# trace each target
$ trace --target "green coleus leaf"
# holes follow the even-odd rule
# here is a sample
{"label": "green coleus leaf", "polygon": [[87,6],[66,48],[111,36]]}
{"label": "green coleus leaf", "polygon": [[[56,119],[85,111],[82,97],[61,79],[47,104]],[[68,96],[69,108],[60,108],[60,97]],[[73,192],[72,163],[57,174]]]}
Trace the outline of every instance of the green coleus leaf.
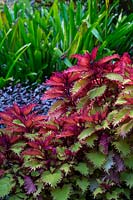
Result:
{"label": "green coleus leaf", "polygon": [[93,98],[99,97],[103,95],[107,87],[106,85],[102,85],[104,86],[93,88],[95,89],[90,90],[87,94],[90,98],[91,99],[95,99]]}
{"label": "green coleus leaf", "polygon": [[95,134],[92,135],[87,138],[86,138],[85,142],[86,140],[87,147],[88,145],[91,149],[92,148],[94,147],[94,143],[98,138],[99,137]]}
{"label": "green coleus leaf", "polygon": [[12,189],[14,186],[14,181],[12,177],[13,176],[5,176],[7,177],[0,178],[0,197],[2,198],[10,193]]}
{"label": "green coleus leaf", "polygon": [[71,171],[70,167],[71,169],[71,164],[65,163],[60,167],[60,170],[64,172],[66,176],[70,171]]}
{"label": "green coleus leaf", "polygon": [[130,110],[129,115],[129,117],[133,118],[133,110]]}
{"label": "green coleus leaf", "polygon": [[99,187],[95,189],[93,193],[95,199],[100,193],[101,195],[103,192],[103,190]]}
{"label": "green coleus leaf", "polygon": [[38,139],[38,135],[40,134],[36,133],[25,133],[24,136],[28,139],[32,141],[34,141],[37,137]]}
{"label": "green coleus leaf", "polygon": [[114,110],[108,114],[107,119],[108,122],[111,123],[113,122],[115,116],[117,115],[118,111],[116,110]]}
{"label": "green coleus leaf", "polygon": [[87,159],[91,161],[95,167],[96,168],[101,168],[105,162],[106,160],[106,156],[103,154],[99,152],[90,152],[92,153],[87,153],[86,155]]}
{"label": "green coleus leaf", "polygon": [[16,125],[18,125],[24,127],[26,126],[18,119],[15,119],[14,121],[13,119],[13,123]]}
{"label": "green coleus leaf", "polygon": [[95,129],[92,127],[89,128],[85,129],[81,132],[79,136],[78,135],[79,140],[82,140],[88,137],[89,136],[93,135],[91,134],[95,132]]}
{"label": "green coleus leaf", "polygon": [[125,172],[121,174],[121,180],[125,182],[126,182],[126,184],[130,189],[133,188],[133,173],[129,173]]}
{"label": "green coleus leaf", "polygon": [[71,90],[73,95],[77,93],[78,91],[82,89],[88,84],[88,80],[86,79],[81,79],[77,81],[76,81],[72,89],[73,90]]}
{"label": "green coleus leaf", "polygon": [[89,98],[88,96],[85,96],[79,99],[77,104],[76,105],[77,110],[81,109],[81,107],[82,109],[84,105],[88,102]]}
{"label": "green coleus leaf", "polygon": [[89,185],[89,180],[85,177],[83,177],[79,179],[76,179],[76,185],[81,189],[83,193],[87,190]]}
{"label": "green coleus leaf", "polygon": [[133,170],[133,155],[128,155],[124,160],[124,162],[126,166],[127,168],[128,166],[128,168]]}
{"label": "green coleus leaf", "polygon": [[44,185],[44,184],[41,179],[38,179],[36,182],[37,189],[36,192],[33,193],[33,196],[37,198],[38,195],[43,191],[45,186]]}
{"label": "green coleus leaf", "polygon": [[24,179],[22,177],[18,176],[17,179],[20,186],[20,187],[24,185]]}
{"label": "green coleus leaf", "polygon": [[58,159],[63,160],[67,159],[66,158],[66,156],[65,152],[66,148],[64,147],[57,146],[59,147],[56,148],[57,154]]}
{"label": "green coleus leaf", "polygon": [[124,137],[133,129],[133,120],[130,120],[130,121],[126,123],[121,126],[118,127],[116,131],[116,134],[121,136]]}
{"label": "green coleus leaf", "polygon": [[115,126],[121,122],[127,115],[129,111],[129,109],[124,109],[126,108],[122,109],[118,112],[116,113],[118,114],[114,116],[113,125]]}
{"label": "green coleus leaf", "polygon": [[106,197],[108,200],[119,200],[120,198],[120,194],[126,193],[125,192],[125,190],[120,188],[116,188],[118,189],[113,190],[111,193],[107,192]]}
{"label": "green coleus leaf", "polygon": [[108,79],[114,81],[112,80],[116,81],[123,82],[123,78],[120,74],[114,73],[108,73],[105,77]]}
{"label": "green coleus leaf", "polygon": [[37,170],[35,169],[42,167],[42,163],[40,163],[40,161],[36,159],[31,159],[33,158],[29,159],[24,162],[24,166],[33,170]]}
{"label": "green coleus leaf", "polygon": [[78,152],[82,146],[79,142],[77,142],[73,144],[70,148],[71,151],[74,152]]}
{"label": "green coleus leaf", "polygon": [[122,105],[126,103],[126,100],[121,97],[118,97],[118,98],[115,103],[115,105]]}
{"label": "green coleus leaf", "polygon": [[118,142],[113,142],[113,147],[114,145],[115,149],[117,149],[119,153],[120,153],[124,156],[127,156],[130,152],[130,146],[126,141],[121,139],[122,140],[116,141]]}
{"label": "green coleus leaf", "polygon": [[24,142],[19,142],[17,143],[13,145],[12,144],[11,150],[19,156],[21,152],[24,148],[24,146],[27,144]]}
{"label": "green coleus leaf", "polygon": [[66,184],[61,188],[57,188],[53,190],[52,190],[51,194],[52,194],[54,200],[66,200],[70,198],[70,196],[72,188],[70,184]]}
{"label": "green coleus leaf", "polygon": [[79,172],[83,175],[86,175],[84,176],[88,175],[89,171],[89,169],[86,163],[81,162],[76,166],[74,166],[74,169]]}
{"label": "green coleus leaf", "polygon": [[49,172],[51,171],[46,171],[42,174],[41,179],[45,184],[48,184],[52,187],[56,187],[57,184],[62,180],[63,176],[60,170],[58,170],[53,173]]}
{"label": "green coleus leaf", "polygon": [[11,195],[9,198],[9,200],[22,200],[27,198],[26,195],[26,194],[19,192],[21,193],[14,194],[16,195]]}

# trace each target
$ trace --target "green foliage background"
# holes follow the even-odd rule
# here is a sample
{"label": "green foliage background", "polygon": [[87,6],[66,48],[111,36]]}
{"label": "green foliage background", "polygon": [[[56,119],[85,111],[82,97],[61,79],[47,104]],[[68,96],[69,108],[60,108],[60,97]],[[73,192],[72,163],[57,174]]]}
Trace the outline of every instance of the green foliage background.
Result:
{"label": "green foliage background", "polygon": [[82,53],[87,50],[91,51],[94,46],[100,45],[99,56],[105,55],[109,55],[114,52],[122,53],[127,51],[132,54],[133,36],[132,38],[133,26],[133,15],[130,9],[124,10],[123,5],[120,0],[110,2],[108,1],[98,1],[94,0],[82,1],[57,1],[59,0],[51,1],[42,1],[42,4],[35,3],[31,6],[30,1],[26,0],[24,1],[18,1],[10,7],[5,6],[1,8],[0,17],[0,82],[0,86],[3,87],[11,79],[19,80],[23,81],[27,80],[41,82],[43,81],[45,76],[50,76],[53,71],[59,71],[71,66],[70,54],[78,53]]}

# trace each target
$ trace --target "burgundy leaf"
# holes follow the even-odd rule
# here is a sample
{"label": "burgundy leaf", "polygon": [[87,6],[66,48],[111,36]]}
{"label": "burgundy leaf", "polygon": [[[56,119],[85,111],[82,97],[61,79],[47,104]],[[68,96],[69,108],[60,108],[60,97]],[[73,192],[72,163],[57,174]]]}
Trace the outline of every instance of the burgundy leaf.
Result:
{"label": "burgundy leaf", "polygon": [[112,169],[108,171],[110,172],[107,174],[106,175],[104,178],[106,180],[112,181],[113,182],[117,185],[119,185],[120,181],[119,173],[115,171]]}
{"label": "burgundy leaf", "polygon": [[36,122],[42,121],[48,118],[46,117],[48,116],[40,115],[36,115],[36,117],[35,115],[33,119],[35,123]]}
{"label": "burgundy leaf", "polygon": [[108,134],[104,133],[104,135],[103,133],[100,139],[100,140],[99,144],[101,148],[102,146],[102,151],[104,154],[108,154],[108,150],[110,138]]}
{"label": "burgundy leaf", "polygon": [[64,138],[69,137],[74,135],[74,132],[67,130],[69,131],[64,131],[59,135],[55,136],[58,138]]}
{"label": "burgundy leaf", "polygon": [[94,61],[96,59],[97,53],[99,47],[95,47],[95,49],[94,47],[91,53],[91,60]]}
{"label": "burgundy leaf", "polygon": [[108,56],[103,58],[98,61],[97,62],[98,65],[100,65],[108,62],[114,59],[119,59],[121,57],[117,54],[113,54],[115,55]]}
{"label": "burgundy leaf", "polygon": [[70,57],[75,58],[79,59],[78,60],[77,65],[81,66],[82,67],[89,67],[90,65],[90,60],[91,62],[90,58],[91,60],[91,56],[87,51],[84,55],[76,54],[75,54]]}
{"label": "burgundy leaf", "polygon": [[20,112],[21,112],[19,107],[15,102],[13,105],[14,110],[18,116],[19,114],[20,116]]}
{"label": "burgundy leaf", "polygon": [[45,93],[41,99],[42,100],[52,99],[55,98],[62,97],[64,92],[62,91],[58,91],[58,92],[53,90],[52,88],[49,92],[49,90]]}
{"label": "burgundy leaf", "polygon": [[29,149],[23,151],[22,154],[25,155],[38,156],[42,156],[42,152],[40,150],[36,149],[29,148]]}
{"label": "burgundy leaf", "polygon": [[31,147],[32,147],[36,149],[40,146],[39,145],[37,141],[34,141],[26,143]]}
{"label": "burgundy leaf", "polygon": [[124,162],[121,157],[117,154],[114,156],[115,166],[116,164],[116,170],[119,172],[123,171],[124,170],[125,170]]}
{"label": "burgundy leaf", "polygon": [[5,121],[10,121],[8,122],[12,121],[12,117],[8,115],[8,114],[4,112],[0,112],[0,117],[3,119],[2,124],[4,120]]}
{"label": "burgundy leaf", "polygon": [[73,67],[67,69],[67,70],[64,71],[64,73],[67,73],[78,72],[76,73],[81,72],[85,72],[86,71],[87,73],[88,69],[86,66],[81,66],[83,67],[76,65],[75,66],[71,66]]}
{"label": "burgundy leaf", "polygon": [[24,115],[28,115],[36,105],[37,104],[31,104],[24,106],[21,108],[22,112]]}

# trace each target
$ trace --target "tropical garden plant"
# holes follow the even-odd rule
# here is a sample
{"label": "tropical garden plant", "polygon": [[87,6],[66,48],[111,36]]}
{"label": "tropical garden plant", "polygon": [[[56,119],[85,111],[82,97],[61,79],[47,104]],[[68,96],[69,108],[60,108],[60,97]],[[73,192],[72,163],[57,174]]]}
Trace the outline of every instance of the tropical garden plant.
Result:
{"label": "tropical garden plant", "polygon": [[132,54],[132,47],[133,15],[131,12],[129,15],[122,10],[119,10],[119,1],[115,1],[111,3],[102,1],[92,1],[88,0],[85,4],[78,1],[71,1],[68,3],[56,0],[50,4],[45,4],[38,8],[31,6],[28,0],[16,2],[10,9],[6,4],[0,14],[1,15],[0,22],[0,58],[1,56],[0,65],[0,86],[2,87],[12,78],[16,80],[24,81],[28,79],[33,82],[34,81],[42,82],[45,76],[50,76],[53,71],[60,71],[72,65],[70,61],[70,55],[76,53],[82,53],[86,50],[92,51],[93,46],[101,44],[99,51],[99,58],[103,55],[109,55],[115,51],[121,54],[126,51]]}
{"label": "tropical garden plant", "polygon": [[133,63],[128,53],[125,53],[121,56],[117,54],[96,59],[98,49],[96,46],[91,53],[86,52],[83,54],[75,54],[71,57],[77,59],[77,63],[71,67],[61,72],[55,72],[46,83],[51,88],[46,91],[42,97],[43,100],[57,98],[56,102],[52,105],[47,116],[38,115],[34,110],[35,104],[31,104],[21,107],[16,104],[0,113],[1,118],[0,123],[4,126],[0,131],[0,197],[5,200],[5,196],[8,200],[19,199],[65,200],[69,199],[73,200],[78,199],[82,200],[91,199],[119,200],[124,199],[131,200],[133,183],[133,149],[132,145],[133,139],[132,131],[133,127],[133,114],[132,110],[133,90]]}

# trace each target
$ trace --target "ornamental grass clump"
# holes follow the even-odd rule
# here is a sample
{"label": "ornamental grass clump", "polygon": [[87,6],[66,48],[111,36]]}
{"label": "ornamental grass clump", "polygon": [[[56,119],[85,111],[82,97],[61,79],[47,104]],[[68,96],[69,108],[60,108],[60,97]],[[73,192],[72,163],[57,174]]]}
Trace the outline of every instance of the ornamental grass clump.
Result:
{"label": "ornamental grass clump", "polygon": [[0,167],[0,197],[4,198],[7,194],[10,200],[15,198],[22,199],[38,199],[65,200],[69,199],[73,200],[78,199],[82,200],[91,199],[119,200],[124,199],[131,199],[133,183],[133,145],[132,147],[133,139],[132,133],[133,123],[133,113],[132,109],[133,97],[132,88],[133,78],[132,74],[133,70],[132,61],[128,53],[125,53],[121,56],[117,54],[105,57],[96,61],[97,47],[93,49],[91,54],[87,52],[83,55],[77,54],[71,56],[77,59],[77,64],[61,72],[55,72],[45,84],[51,87],[42,97],[43,100],[57,98],[56,102],[52,105],[47,116],[41,116],[32,110],[35,105],[31,104],[20,109],[16,104],[0,114],[1,122],[5,127],[0,131]]}

